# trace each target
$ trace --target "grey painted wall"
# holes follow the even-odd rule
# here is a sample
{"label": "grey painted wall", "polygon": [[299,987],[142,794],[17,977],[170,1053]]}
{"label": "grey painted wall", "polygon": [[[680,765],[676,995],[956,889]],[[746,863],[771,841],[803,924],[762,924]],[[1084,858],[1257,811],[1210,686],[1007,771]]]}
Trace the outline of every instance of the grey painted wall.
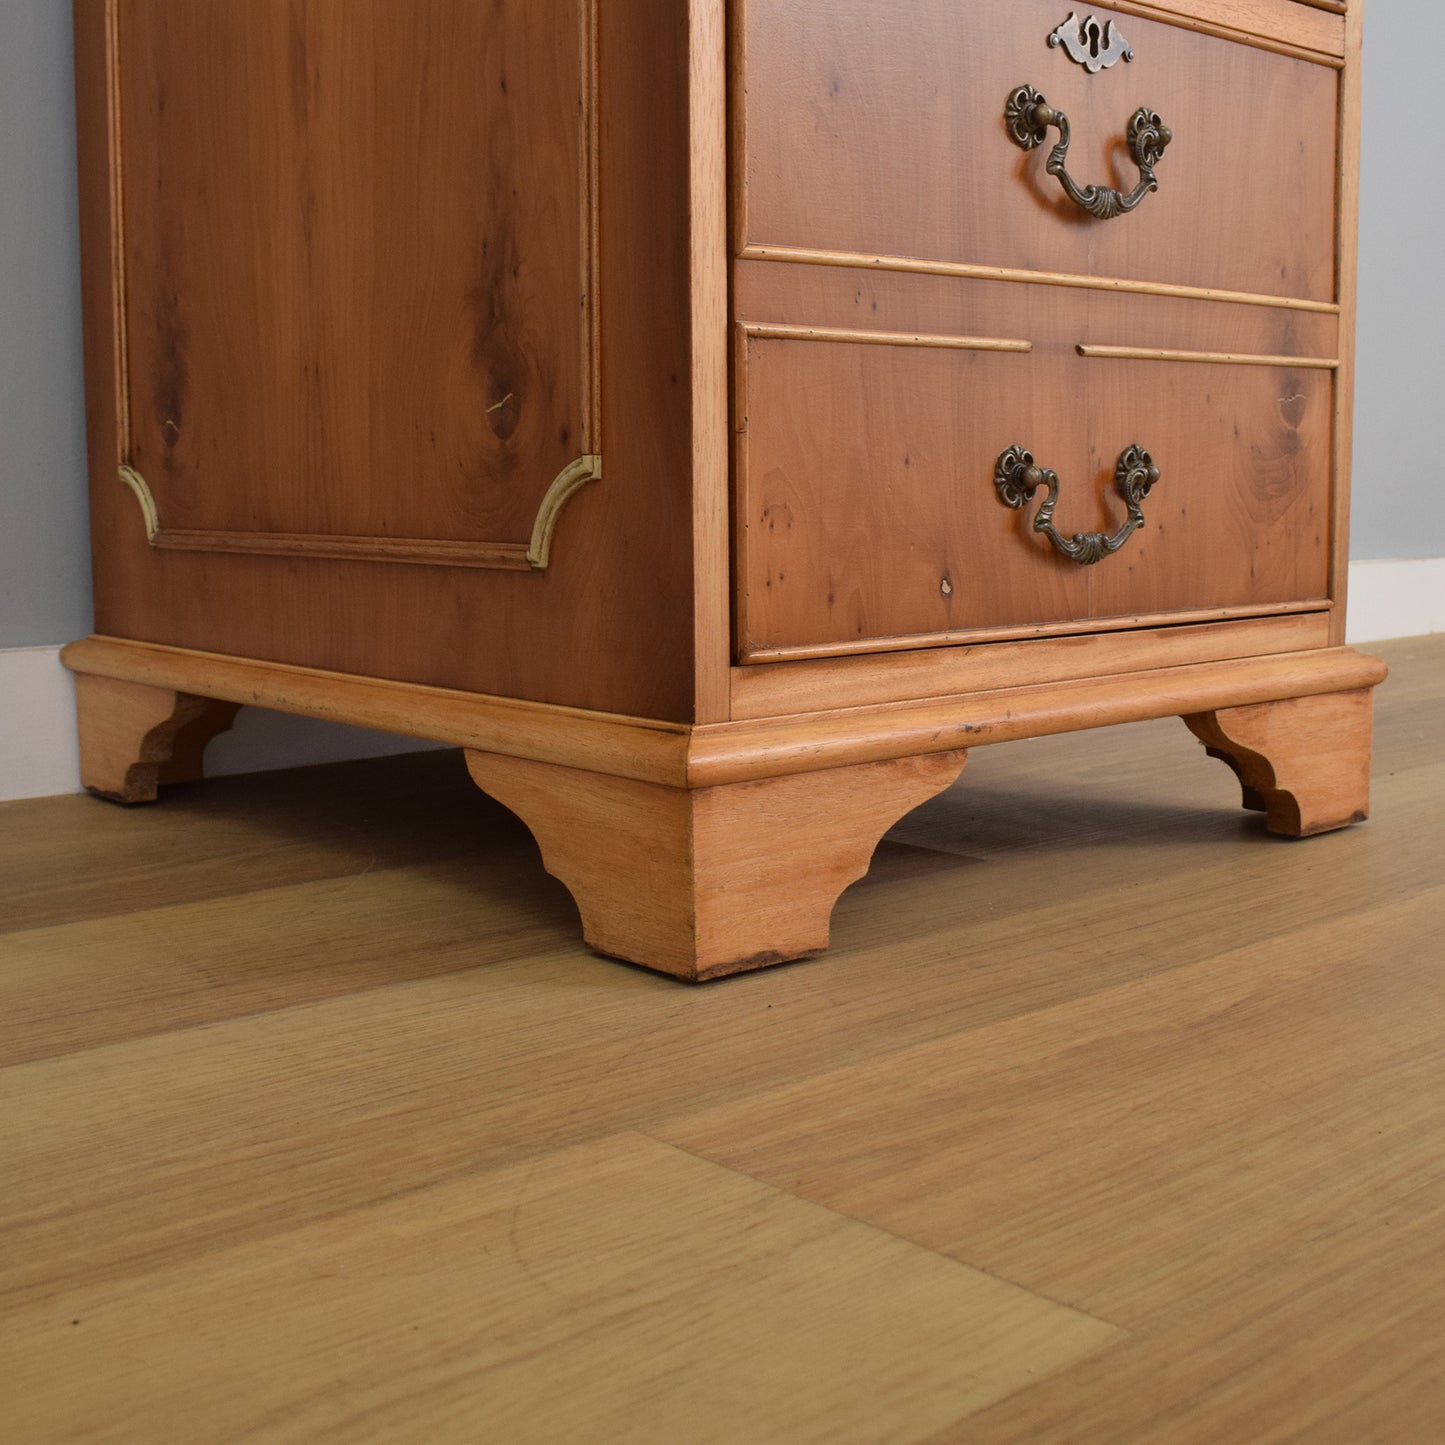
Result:
{"label": "grey painted wall", "polygon": [[0,647],[55,643],[85,634],[91,622],[82,376],[70,6],[65,0],[0,0]]}
{"label": "grey painted wall", "polygon": [[1430,44],[1430,27],[1440,19],[1436,0],[1366,0],[1364,45],[1359,296],[1352,555],[1358,559],[1445,556],[1444,432],[1445,404],[1445,193],[1436,172],[1427,122],[1420,119],[1420,101],[1439,88],[1441,49]]}
{"label": "grey painted wall", "polygon": [[[72,103],[70,7],[66,0],[0,0],[0,647],[64,642],[90,627]],[[1432,129],[1420,99],[1434,93],[1439,67],[1436,0],[1367,0],[1360,297],[1353,554],[1358,558],[1445,556],[1445,489],[1440,486],[1441,413],[1445,411],[1445,195],[1431,167]]]}

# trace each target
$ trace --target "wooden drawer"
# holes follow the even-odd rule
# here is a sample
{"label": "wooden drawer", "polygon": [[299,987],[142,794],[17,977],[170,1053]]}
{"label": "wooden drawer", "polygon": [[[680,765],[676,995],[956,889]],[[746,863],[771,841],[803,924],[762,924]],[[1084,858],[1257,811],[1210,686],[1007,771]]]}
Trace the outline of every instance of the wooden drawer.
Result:
{"label": "wooden drawer", "polygon": [[[1177,23],[1095,8],[1099,20],[1114,19],[1135,55],[1093,75],[1048,41],[1069,10],[1055,0],[921,0],[891,7],[871,0],[742,0],[735,18],[735,54],[734,215],[738,254],[847,256],[1126,278],[1200,288],[1328,301],[1335,297],[1338,61],[1326,54],[1184,18]],[[1027,154],[1011,140],[1004,113],[1011,91],[1034,86],[1072,125],[1067,171],[1078,181],[1129,191],[1139,177],[1125,140],[1129,119],[1142,106],[1158,113],[1173,135],[1157,167],[1158,189],[1128,214],[1102,221],[1085,214],[1044,169],[1058,130]],[[1325,42],[1343,27],[1338,14],[1283,0],[1258,5],[1259,25]]]}
{"label": "wooden drawer", "polygon": [[[794,281],[805,268],[762,265],[739,273],[737,288],[744,315],[825,315],[828,326],[753,319],[737,325],[736,441],[740,656],[747,661],[1130,626],[1139,618],[1189,620],[1323,609],[1327,600],[1335,317],[1213,303],[929,278],[937,294],[920,292],[920,278],[831,276],[823,287]],[[1118,552],[1091,566],[1069,560],[1031,526],[1045,492],[1017,512],[1002,503],[994,486],[998,458],[1021,445],[1061,478],[1055,525],[1061,533],[1115,533],[1128,516],[1114,479],[1118,457],[1135,444],[1149,451],[1162,476],[1142,505],[1145,521]],[[914,329],[928,315],[944,328]]]}

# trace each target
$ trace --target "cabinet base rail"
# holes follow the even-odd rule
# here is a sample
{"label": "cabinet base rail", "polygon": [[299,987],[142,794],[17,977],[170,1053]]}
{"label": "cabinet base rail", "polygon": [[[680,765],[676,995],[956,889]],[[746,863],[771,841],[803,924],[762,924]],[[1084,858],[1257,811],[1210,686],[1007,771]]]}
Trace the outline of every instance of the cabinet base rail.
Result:
{"label": "cabinet base rail", "polygon": [[82,781],[94,794],[129,804],[155,800],[161,785],[200,778],[204,745],[230,725],[240,705],[253,705],[398,733],[462,748],[476,784],[518,815],[537,837],[545,866],[567,886],[579,906],[586,940],[596,951],[696,982],[816,954],[828,947],[830,914],[843,889],[866,872],[877,842],[899,818],[956,781],[973,746],[1174,715],[1241,778],[1244,806],[1264,812],[1268,831],[1295,838],[1347,826],[1368,816],[1373,689],[1386,677],[1385,664],[1345,647],[766,719],[690,726],[97,636],[67,646],[61,658],[77,675]]}

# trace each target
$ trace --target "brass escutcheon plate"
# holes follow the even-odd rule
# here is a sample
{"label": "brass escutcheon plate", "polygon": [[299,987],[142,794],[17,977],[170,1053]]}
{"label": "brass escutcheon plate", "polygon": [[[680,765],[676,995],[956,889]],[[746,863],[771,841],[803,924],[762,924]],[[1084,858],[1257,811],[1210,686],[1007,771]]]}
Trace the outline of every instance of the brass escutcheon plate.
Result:
{"label": "brass escutcheon plate", "polygon": [[1049,37],[1049,45],[1054,48],[1062,47],[1072,60],[1082,65],[1092,74],[1111,67],[1121,60],[1129,62],[1134,59],[1134,52],[1120,33],[1112,19],[1101,22],[1091,13],[1082,22],[1074,11]]}

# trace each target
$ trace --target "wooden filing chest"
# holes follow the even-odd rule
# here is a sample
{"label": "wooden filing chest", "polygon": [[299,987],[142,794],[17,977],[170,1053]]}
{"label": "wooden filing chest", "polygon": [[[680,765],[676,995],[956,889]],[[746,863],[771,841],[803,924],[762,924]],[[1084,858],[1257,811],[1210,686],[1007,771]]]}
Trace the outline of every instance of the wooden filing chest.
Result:
{"label": "wooden filing chest", "polygon": [[202,749],[242,703],[367,724],[463,746],[477,783],[527,821],[600,951],[695,979],[820,951],[833,903],[898,816],[955,780],[971,747],[1042,733],[1176,714],[1234,771],[1274,832],[1316,833],[1366,816],[1374,660],[1344,648],[1360,13],[1335,0],[1174,0],[1085,8],[1039,0],[277,0],[75,0],[97,635],[74,644],[86,785],[130,802],[200,771]]}

